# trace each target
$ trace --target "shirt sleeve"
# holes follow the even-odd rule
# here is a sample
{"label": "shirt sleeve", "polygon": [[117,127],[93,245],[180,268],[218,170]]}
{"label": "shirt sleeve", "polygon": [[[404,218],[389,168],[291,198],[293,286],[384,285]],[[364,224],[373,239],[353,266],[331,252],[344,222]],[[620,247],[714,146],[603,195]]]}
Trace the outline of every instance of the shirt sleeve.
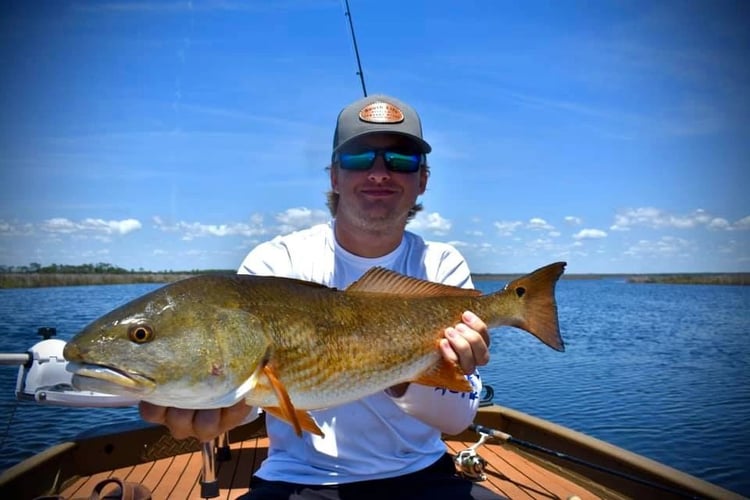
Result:
{"label": "shirt sleeve", "polygon": [[286,246],[279,238],[259,244],[251,250],[243,260],[237,271],[238,274],[244,274],[270,276],[293,277],[291,261],[289,252]]}
{"label": "shirt sleeve", "polygon": [[478,409],[482,387],[482,383],[479,374],[475,373],[466,377],[473,389],[468,393],[451,391],[443,388],[430,387],[414,383],[410,384],[405,393],[400,397],[391,397],[395,404],[408,414],[431,426],[436,428],[442,432],[451,435],[460,433],[472,423]]}

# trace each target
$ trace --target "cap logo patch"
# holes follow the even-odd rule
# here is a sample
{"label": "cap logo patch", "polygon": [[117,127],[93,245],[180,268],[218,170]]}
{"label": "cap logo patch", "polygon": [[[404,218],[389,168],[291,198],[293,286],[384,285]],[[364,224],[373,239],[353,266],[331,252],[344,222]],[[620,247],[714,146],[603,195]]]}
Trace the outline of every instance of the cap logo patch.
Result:
{"label": "cap logo patch", "polygon": [[359,113],[359,117],[362,121],[372,123],[401,123],[404,119],[404,114],[399,108],[389,103],[380,101],[376,101],[361,109]]}

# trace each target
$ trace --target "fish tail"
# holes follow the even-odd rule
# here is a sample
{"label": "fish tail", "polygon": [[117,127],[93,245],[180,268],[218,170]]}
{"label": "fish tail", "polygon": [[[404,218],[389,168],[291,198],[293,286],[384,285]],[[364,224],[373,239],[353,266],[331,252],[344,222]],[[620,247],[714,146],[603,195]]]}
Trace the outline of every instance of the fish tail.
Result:
{"label": "fish tail", "polygon": [[559,331],[557,308],[554,293],[556,283],[564,271],[566,262],[557,262],[538,269],[527,275],[510,282],[502,291],[490,296],[500,299],[499,295],[506,295],[506,300],[510,300],[512,304],[510,318],[510,325],[526,330],[547,345],[558,351],[564,351],[564,344]]}

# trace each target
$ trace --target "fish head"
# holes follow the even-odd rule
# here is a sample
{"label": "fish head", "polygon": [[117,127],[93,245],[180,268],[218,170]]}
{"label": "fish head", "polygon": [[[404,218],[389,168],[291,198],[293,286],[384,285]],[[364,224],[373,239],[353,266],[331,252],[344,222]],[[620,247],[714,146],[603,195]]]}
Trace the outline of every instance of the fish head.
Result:
{"label": "fish head", "polygon": [[80,390],[89,390],[127,396],[161,405],[185,408],[206,408],[227,406],[242,397],[242,393],[234,394],[242,387],[245,392],[265,361],[270,345],[255,316],[239,307],[233,295],[211,280],[202,280],[197,277],[168,285],[117,308],[91,323],[66,344],[64,351],[68,371],[73,372],[73,385]]}

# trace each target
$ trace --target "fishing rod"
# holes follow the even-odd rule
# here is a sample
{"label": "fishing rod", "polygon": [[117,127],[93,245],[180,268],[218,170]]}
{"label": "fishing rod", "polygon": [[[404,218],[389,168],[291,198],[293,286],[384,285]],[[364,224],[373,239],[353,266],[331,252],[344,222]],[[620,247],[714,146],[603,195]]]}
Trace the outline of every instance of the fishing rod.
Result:
{"label": "fishing rod", "polygon": [[345,16],[347,17],[353,43],[358,70],[356,74],[359,76],[361,84],[364,97],[367,97],[367,94],[363,72],[354,30],[353,23],[348,0],[344,0],[345,4]]}
{"label": "fishing rod", "polygon": [[508,443],[556,457],[556,458],[567,461],[602,472],[667,492],[682,497],[696,499],[700,498],[681,490],[664,485],[629,474],[595,464],[576,457],[529,442],[524,440],[518,439],[505,432],[477,424],[472,424],[468,427],[483,437],[488,436],[498,439],[504,443]]}

